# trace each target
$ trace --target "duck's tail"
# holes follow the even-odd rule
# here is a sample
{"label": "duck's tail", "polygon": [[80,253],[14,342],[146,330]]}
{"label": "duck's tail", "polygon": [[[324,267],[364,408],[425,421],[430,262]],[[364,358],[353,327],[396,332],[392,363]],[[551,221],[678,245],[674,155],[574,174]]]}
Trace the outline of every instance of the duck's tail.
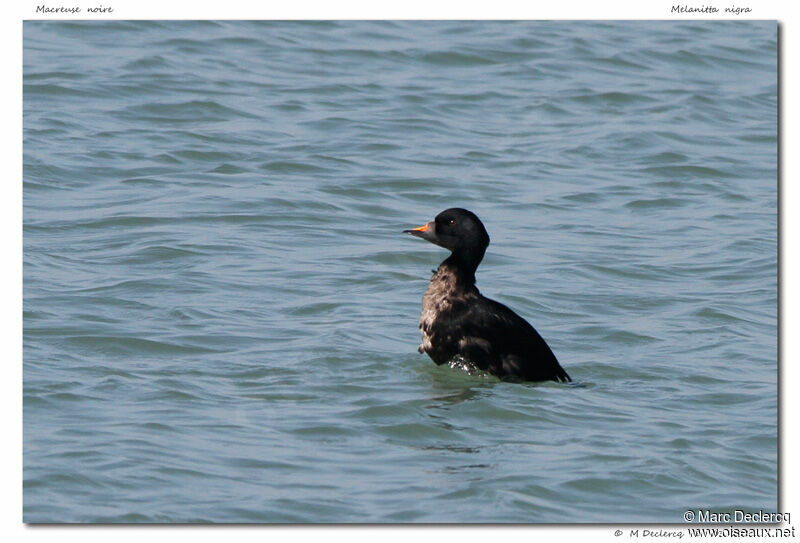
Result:
{"label": "duck's tail", "polygon": [[557,382],[571,382],[572,380],[566,372],[560,365],[561,364],[556,363],[556,369],[552,379]]}

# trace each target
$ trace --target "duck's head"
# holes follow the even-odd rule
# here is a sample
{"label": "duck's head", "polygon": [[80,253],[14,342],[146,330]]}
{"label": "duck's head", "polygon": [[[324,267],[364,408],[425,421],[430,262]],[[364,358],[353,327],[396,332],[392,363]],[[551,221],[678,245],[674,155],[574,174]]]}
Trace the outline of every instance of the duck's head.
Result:
{"label": "duck's head", "polygon": [[479,262],[491,240],[483,224],[475,214],[465,209],[459,208],[450,208],[438,214],[435,219],[420,227],[403,231],[421,238],[459,254],[477,256]]}

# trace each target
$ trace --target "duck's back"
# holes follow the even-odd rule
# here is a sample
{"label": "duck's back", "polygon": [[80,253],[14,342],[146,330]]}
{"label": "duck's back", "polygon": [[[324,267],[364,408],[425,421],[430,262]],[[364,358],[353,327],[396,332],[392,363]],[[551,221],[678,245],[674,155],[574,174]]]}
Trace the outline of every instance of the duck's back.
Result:
{"label": "duck's back", "polygon": [[482,296],[476,288],[462,291],[447,288],[446,276],[438,278],[435,274],[423,301],[423,311],[420,321],[423,339],[420,350],[428,353],[437,364],[445,363],[457,355],[462,355],[480,368],[500,377],[513,377],[533,381],[552,380],[564,382],[571,380],[545,341],[531,325],[505,305]]}

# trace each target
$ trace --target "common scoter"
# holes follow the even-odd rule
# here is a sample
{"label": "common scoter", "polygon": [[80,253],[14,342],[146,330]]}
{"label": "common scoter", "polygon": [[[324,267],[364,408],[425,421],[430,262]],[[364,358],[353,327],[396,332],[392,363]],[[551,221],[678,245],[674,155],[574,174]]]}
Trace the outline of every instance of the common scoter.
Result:
{"label": "common scoter", "polygon": [[437,365],[449,362],[460,356],[481,369],[499,377],[533,381],[571,382],[570,377],[560,365],[546,342],[528,322],[501,303],[484,297],[475,286],[475,272],[484,255],[490,239],[485,227],[475,214],[465,209],[451,208],[442,212],[431,222],[405,232],[450,250],[452,254],[443,261],[433,275],[423,299],[423,305],[419,325],[422,337],[419,352],[428,354]]}

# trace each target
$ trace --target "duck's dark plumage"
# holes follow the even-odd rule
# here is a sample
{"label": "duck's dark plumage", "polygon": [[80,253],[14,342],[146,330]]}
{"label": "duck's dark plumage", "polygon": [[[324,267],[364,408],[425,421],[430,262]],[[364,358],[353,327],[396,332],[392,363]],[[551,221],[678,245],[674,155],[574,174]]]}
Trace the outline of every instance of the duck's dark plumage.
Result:
{"label": "duck's dark plumage", "polygon": [[443,364],[460,355],[482,369],[502,378],[514,378],[531,381],[552,380],[562,382],[571,381],[544,340],[528,322],[504,305],[481,295],[475,284],[475,273],[489,243],[489,236],[479,218],[467,209],[453,208],[442,212],[432,221],[421,227],[406,232],[451,250],[451,254],[434,273],[424,297],[420,325],[422,340],[419,350],[428,354],[436,364]]}

